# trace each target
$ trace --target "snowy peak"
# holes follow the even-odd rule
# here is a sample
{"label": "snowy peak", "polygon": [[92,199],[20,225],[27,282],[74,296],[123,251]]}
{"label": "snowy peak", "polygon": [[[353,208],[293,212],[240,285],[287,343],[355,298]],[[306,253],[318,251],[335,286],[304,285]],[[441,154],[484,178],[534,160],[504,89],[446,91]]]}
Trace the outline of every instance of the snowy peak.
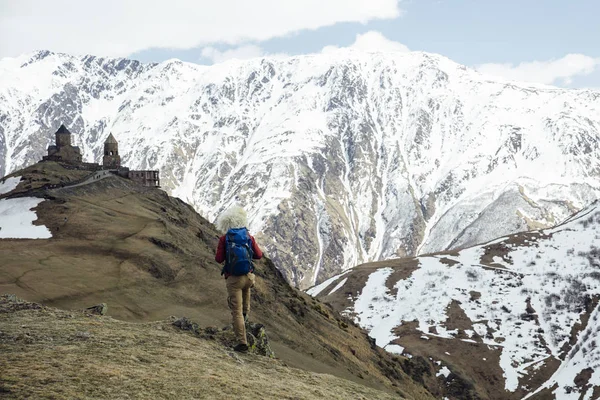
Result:
{"label": "snowy peak", "polygon": [[167,191],[193,204],[200,213],[212,220],[231,204],[238,202],[247,207],[251,228],[290,282],[305,289],[359,263],[465,247],[518,231],[553,226],[599,197],[600,151],[600,93],[494,81],[441,56],[425,53],[368,54],[346,50],[330,54],[232,61],[210,67],[170,60],[155,65],[134,61],[42,52],[0,61],[0,177],[37,161],[44,155],[56,129],[63,123],[72,133],[74,144],[80,147],[85,161],[98,162],[110,131],[119,143],[122,162],[136,169],[161,169],[161,183]]}
{"label": "snowy peak", "polygon": [[[555,228],[516,234],[463,250],[402,260],[393,260],[361,266],[311,289],[309,293],[333,304],[355,318],[360,325],[368,329],[379,345],[390,351],[429,358],[436,365],[446,386],[452,384],[444,368],[458,375],[462,374],[482,384],[485,389],[479,393],[495,398],[522,398],[527,395],[536,396],[546,392],[560,399],[596,398],[600,389],[600,354],[595,342],[600,324],[600,248],[600,203],[596,202]],[[489,382],[499,378],[504,382],[504,391],[496,392]]]}

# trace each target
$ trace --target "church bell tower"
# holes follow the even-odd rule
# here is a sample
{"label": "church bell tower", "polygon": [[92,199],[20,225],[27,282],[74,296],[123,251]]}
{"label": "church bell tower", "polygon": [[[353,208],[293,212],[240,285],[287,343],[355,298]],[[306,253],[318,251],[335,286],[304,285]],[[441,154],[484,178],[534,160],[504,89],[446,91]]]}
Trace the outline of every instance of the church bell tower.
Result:
{"label": "church bell tower", "polygon": [[104,143],[104,147],[103,166],[104,169],[116,169],[120,167],[120,156],[118,152],[118,143],[114,137],[111,133]]}

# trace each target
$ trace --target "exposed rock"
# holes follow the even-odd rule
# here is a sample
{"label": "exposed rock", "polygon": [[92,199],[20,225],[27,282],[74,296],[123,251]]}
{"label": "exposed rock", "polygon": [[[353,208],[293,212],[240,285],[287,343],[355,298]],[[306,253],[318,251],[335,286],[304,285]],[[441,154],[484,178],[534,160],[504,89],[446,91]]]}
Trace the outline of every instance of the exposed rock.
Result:
{"label": "exposed rock", "polygon": [[19,298],[13,294],[8,294],[0,296],[1,301],[0,304],[0,313],[9,313],[18,311],[23,310],[40,309],[42,308],[41,304],[28,302],[24,300]]}
{"label": "exposed rock", "polygon": [[90,313],[98,315],[106,315],[107,311],[108,311],[108,307],[106,303],[102,303],[91,307],[86,308]]}
{"label": "exposed rock", "polygon": [[422,356],[418,356],[410,359],[405,359],[402,364],[402,368],[406,374],[407,374],[417,382],[424,383],[424,376],[431,376],[432,372],[430,363]]}
{"label": "exposed rock", "polygon": [[[233,330],[230,325],[225,327],[221,330],[214,327],[207,327],[203,329],[196,323],[185,317],[181,317],[172,322],[172,325],[182,330],[189,331],[198,336],[208,339],[220,341],[224,346],[233,347],[237,342]],[[255,354],[272,358],[275,356],[273,350],[271,349],[269,341],[264,325],[255,323],[246,322],[246,334],[249,348],[249,352]]]}
{"label": "exposed rock", "polygon": [[458,399],[473,400],[478,400],[482,398],[478,395],[472,382],[461,375],[454,372],[451,372],[445,380],[445,382],[447,393]]}
{"label": "exposed rock", "polygon": [[265,329],[262,324],[250,323],[246,323],[246,328],[249,351],[255,354],[273,358],[275,354],[271,348],[267,334]]}
{"label": "exposed rock", "polygon": [[173,325],[183,330],[191,331],[192,332],[196,334],[200,334],[201,332],[200,328],[198,324],[189,320],[188,318],[184,317],[183,317],[174,321],[172,324]]}

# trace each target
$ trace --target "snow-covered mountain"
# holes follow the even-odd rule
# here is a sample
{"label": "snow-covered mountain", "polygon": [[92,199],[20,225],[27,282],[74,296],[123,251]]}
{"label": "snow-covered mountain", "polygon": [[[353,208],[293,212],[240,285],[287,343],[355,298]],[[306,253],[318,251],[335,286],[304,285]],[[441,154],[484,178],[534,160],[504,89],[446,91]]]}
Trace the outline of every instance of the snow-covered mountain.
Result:
{"label": "snow-covered mountain", "polygon": [[597,342],[600,332],[600,202],[595,202],[558,227],[517,234],[459,251],[409,259],[379,262],[358,267],[324,282],[308,291],[343,310],[369,331],[379,345],[390,351],[426,357],[436,364],[437,375],[448,390],[458,376],[474,381],[479,394],[485,398],[519,398],[600,399],[600,347]]}
{"label": "snow-covered mountain", "polygon": [[249,209],[250,227],[289,280],[303,289],[358,263],[472,245],[520,230],[551,226],[598,198],[600,166],[600,92],[497,82],[440,56],[424,53],[368,54],[342,50],[336,53],[282,58],[233,61],[209,67],[172,60],[157,64],[142,64],[132,60],[73,56],[43,52],[0,61],[0,176],[41,159],[61,122],[71,130],[87,161],[100,161],[103,143],[111,131],[118,140],[123,163],[135,169],[161,169],[161,184],[171,193],[193,204],[205,216],[213,220],[222,210],[237,201]]}

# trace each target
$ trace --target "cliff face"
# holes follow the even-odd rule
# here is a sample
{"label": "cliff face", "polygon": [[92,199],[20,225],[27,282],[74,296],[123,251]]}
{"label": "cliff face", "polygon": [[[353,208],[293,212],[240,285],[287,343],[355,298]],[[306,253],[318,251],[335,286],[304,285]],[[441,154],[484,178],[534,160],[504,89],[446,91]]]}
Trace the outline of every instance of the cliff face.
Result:
{"label": "cliff face", "polygon": [[100,162],[104,141],[111,131],[118,141],[123,163],[135,169],[161,169],[161,185],[172,194],[186,200],[210,220],[236,201],[249,210],[251,231],[255,232],[288,280],[303,289],[349,267],[364,262],[467,246],[517,231],[553,225],[598,197],[600,106],[600,93],[496,82],[440,56],[423,53],[385,55],[342,52],[332,54],[233,62],[207,67],[173,61],[150,65],[123,59],[80,58],[45,52],[0,61],[0,176],[41,158],[59,124],[68,125],[88,161]]}

